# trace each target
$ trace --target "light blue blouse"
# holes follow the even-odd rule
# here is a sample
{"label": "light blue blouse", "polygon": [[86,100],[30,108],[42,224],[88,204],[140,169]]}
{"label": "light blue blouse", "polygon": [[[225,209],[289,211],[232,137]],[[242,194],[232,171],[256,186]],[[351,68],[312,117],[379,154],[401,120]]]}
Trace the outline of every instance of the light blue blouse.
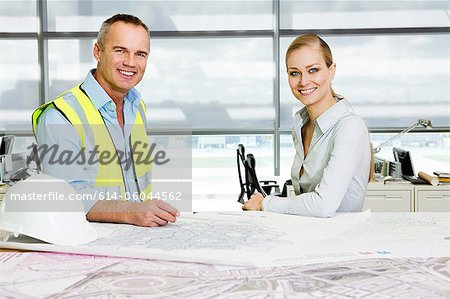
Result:
{"label": "light blue blouse", "polygon": [[[296,151],[291,172],[292,181],[296,196],[284,198],[268,195],[263,201],[263,210],[280,213],[320,217],[331,217],[337,212],[358,212],[362,210],[370,171],[371,149],[368,130],[362,118],[355,114],[349,102],[345,99],[335,99],[338,101],[315,120],[315,128],[308,153],[305,159],[301,131],[302,127],[308,122],[309,117],[305,106],[295,114],[292,134]],[[299,175],[303,166],[303,176]]]}

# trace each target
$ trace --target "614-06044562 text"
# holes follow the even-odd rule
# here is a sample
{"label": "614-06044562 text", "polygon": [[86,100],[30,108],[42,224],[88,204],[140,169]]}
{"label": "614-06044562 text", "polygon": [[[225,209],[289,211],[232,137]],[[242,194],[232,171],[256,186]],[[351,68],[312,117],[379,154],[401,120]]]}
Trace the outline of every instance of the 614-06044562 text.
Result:
{"label": "614-06044562 text", "polygon": [[67,196],[65,194],[52,191],[45,193],[17,193],[11,194],[10,200],[15,201],[62,201],[85,200],[129,200],[142,201],[156,199],[166,201],[178,201],[182,200],[182,192],[178,191],[163,191],[144,193],[146,192],[135,193],[125,192],[123,196],[117,192],[97,192],[84,194],[80,193],[74,193]]}
{"label": "614-06044562 text", "polygon": [[133,193],[127,192],[124,193],[125,198],[120,194],[116,192],[99,192],[97,195],[99,200],[142,200],[142,201],[155,199],[167,201],[180,201],[182,198],[182,192],[176,191],[158,191],[156,192],[151,192],[147,193],[143,192],[137,193],[138,192]]}

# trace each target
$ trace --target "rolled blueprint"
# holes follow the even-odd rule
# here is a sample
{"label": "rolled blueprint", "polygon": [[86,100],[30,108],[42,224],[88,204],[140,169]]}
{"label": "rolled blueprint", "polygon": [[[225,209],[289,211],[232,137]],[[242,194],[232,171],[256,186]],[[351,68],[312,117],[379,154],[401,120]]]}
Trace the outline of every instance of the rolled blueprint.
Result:
{"label": "rolled blueprint", "polygon": [[419,172],[418,175],[421,178],[426,181],[430,184],[434,186],[437,186],[439,183],[439,181],[437,177],[426,174],[428,173],[423,172]]}

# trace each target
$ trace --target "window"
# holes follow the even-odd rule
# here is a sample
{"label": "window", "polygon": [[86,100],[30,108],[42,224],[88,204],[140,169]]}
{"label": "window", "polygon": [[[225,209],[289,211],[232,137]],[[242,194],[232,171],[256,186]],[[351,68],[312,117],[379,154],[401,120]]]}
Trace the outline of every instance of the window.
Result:
{"label": "window", "polygon": [[32,110],[39,105],[39,70],[37,52],[37,44],[36,40],[22,40],[0,39],[0,71],[0,126],[4,126],[10,124],[29,122]]}
{"label": "window", "polygon": [[274,163],[273,148],[274,142],[273,135],[240,135],[194,135],[192,138],[192,160],[193,172],[192,176],[193,182],[193,197],[196,199],[223,199],[229,201],[237,201],[240,190],[237,172],[236,151],[238,144],[245,144],[246,154],[251,153],[255,156],[257,163],[255,167],[259,179],[273,179],[273,167]]}
{"label": "window", "polygon": [[137,15],[147,24],[152,31],[190,31],[221,30],[260,30],[264,29],[271,30],[273,25],[272,2],[267,0],[257,1],[252,0],[228,1],[205,0],[199,1],[184,1],[180,0],[172,1],[139,0],[135,1],[98,1],[88,0],[70,1],[48,0],[48,23],[49,31],[65,31],[69,32],[80,31],[97,31],[102,21],[117,13],[125,13]]}
{"label": "window", "polygon": [[155,39],[152,42],[151,54],[146,76],[139,86],[143,95],[146,95],[147,101],[151,115],[150,122],[167,120],[168,116],[172,122],[186,122],[191,124],[193,129],[206,128],[255,128],[268,129],[273,128],[275,113],[273,98],[272,53],[272,41],[268,38],[229,38],[163,39]]}
{"label": "window", "polygon": [[[406,127],[421,118],[432,119],[434,127],[450,127],[450,121],[450,84],[450,43],[448,34],[424,35],[416,34],[414,35],[389,35],[349,36],[341,35],[337,36],[323,35],[324,40],[330,45],[337,68],[335,78],[333,82],[333,88],[337,93],[346,97],[352,104],[356,112],[363,117],[369,127],[376,128]],[[281,111],[281,127],[287,127],[291,125],[292,114],[299,109],[301,104],[292,95],[288,85],[285,64],[285,53],[282,54],[280,69]],[[283,38],[281,42],[281,49],[287,49],[293,38]]]}
{"label": "window", "polygon": [[[33,109],[79,83],[96,63],[92,56],[92,47],[101,22],[116,13],[137,14],[151,29],[151,50],[146,75],[138,86],[148,106],[149,126],[164,129],[166,125],[192,128],[194,192],[206,198],[217,192],[229,198],[237,185],[235,170],[235,146],[242,142],[259,158],[258,175],[266,177],[278,175],[283,179],[289,176],[293,150],[290,132],[293,113],[302,107],[292,95],[288,87],[284,61],[286,48],[297,35],[312,31],[322,36],[331,46],[338,68],[333,86],[336,91],[348,98],[373,132],[372,141],[376,145],[422,118],[430,119],[435,127],[431,133],[411,133],[398,140],[405,147],[412,147],[415,160],[429,153],[437,157],[445,157],[450,126],[450,22],[448,1],[334,1],[270,0],[173,1],[139,0],[134,1],[80,0],[65,1],[55,0],[21,1],[0,1],[0,66],[2,70],[0,90],[0,135],[14,124],[26,124],[26,135],[31,136],[30,117]],[[385,147],[379,155],[391,158],[390,148]],[[443,158],[438,161],[447,169],[450,162]]]}
{"label": "window", "polygon": [[280,29],[324,30],[322,29],[350,29],[373,28],[397,28],[432,27],[448,27],[450,23],[448,15],[449,1],[360,1],[356,0],[340,1],[314,1],[280,0]]}
{"label": "window", "polygon": [[2,0],[0,3],[0,28],[1,32],[24,32],[29,33],[34,32],[35,34],[38,30],[38,21],[36,7],[36,1],[26,0],[28,1],[18,0],[20,1],[12,0]]}

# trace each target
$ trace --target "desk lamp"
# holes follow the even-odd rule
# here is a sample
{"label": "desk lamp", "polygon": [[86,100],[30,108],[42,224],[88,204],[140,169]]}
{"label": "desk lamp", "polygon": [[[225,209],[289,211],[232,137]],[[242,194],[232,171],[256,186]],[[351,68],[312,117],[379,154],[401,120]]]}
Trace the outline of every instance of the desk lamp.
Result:
{"label": "desk lamp", "polygon": [[405,129],[399,133],[395,135],[390,138],[373,149],[373,153],[375,154],[379,152],[383,146],[395,139],[407,133],[413,129],[420,126],[425,128],[428,129],[432,129],[432,125],[430,120],[424,119],[419,119],[418,122]]}

